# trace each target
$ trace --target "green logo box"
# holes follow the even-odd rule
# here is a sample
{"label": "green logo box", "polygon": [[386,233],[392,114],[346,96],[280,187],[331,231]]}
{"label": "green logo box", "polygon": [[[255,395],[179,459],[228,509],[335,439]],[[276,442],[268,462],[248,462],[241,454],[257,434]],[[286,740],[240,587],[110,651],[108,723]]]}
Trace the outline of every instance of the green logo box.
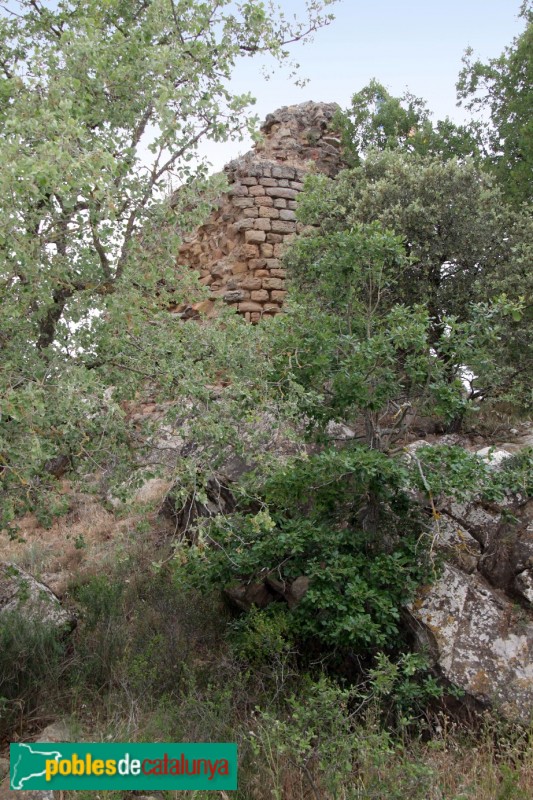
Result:
{"label": "green logo box", "polygon": [[29,744],[10,744],[10,778],[11,790],[237,790],[237,745],[233,743],[67,743],[33,743]]}

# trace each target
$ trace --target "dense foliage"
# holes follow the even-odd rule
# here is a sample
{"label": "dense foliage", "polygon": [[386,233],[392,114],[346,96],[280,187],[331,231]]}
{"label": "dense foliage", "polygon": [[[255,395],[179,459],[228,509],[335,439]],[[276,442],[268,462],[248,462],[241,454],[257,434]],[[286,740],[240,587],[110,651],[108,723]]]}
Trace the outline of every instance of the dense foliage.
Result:
{"label": "dense foliage", "polygon": [[484,63],[475,57],[471,47],[466,50],[457,86],[458,102],[474,115],[467,123],[458,126],[448,118],[433,123],[425,101],[407,92],[402,97],[394,97],[383,84],[374,79],[353,95],[351,105],[336,118],[341,133],[345,157],[349,166],[356,166],[373,150],[398,150],[423,156],[432,155],[444,160],[449,158],[470,159],[493,174],[508,199],[515,205],[532,202],[533,160],[532,135],[533,97],[531,89],[533,82],[533,11],[529,0],[523,0],[519,15],[525,22],[525,29],[501,55]]}
{"label": "dense foliage", "polygon": [[[527,30],[498,61],[464,67],[460,92],[467,99],[486,78],[492,90],[480,102],[492,113],[488,127],[432,121],[423,101],[408,94],[396,99],[376,80],[355,95],[350,109],[338,117],[349,167],[334,180],[312,175],[300,199],[298,217],[310,226],[285,256],[290,291],[283,314],[252,327],[227,307],[213,320],[185,324],[167,311],[193,288],[201,293],[197,275],[176,270],[177,230],[196,225],[225,186],[196,161],[201,139],[226,140],[247,130],[250,95],[234,96],[228,83],[237,60],[261,52],[284,62],[288,45],[327,23],[332,0],[307,0],[307,20],[293,23],[258,0],[145,0],[71,1],[16,0],[0,13],[0,463],[0,526],[16,538],[18,518],[32,510],[44,526],[67,510],[74,491],[94,495],[119,515],[135,511],[135,489],[161,475],[172,486],[162,506],[176,525],[169,539],[152,537],[146,505],[115,560],[101,574],[74,576],[66,592],[81,621],[68,646],[42,627],[4,616],[0,625],[0,735],[25,734],[26,714],[64,709],[111,740],[236,740],[254,770],[243,782],[242,797],[257,797],[257,767],[276,797],[399,797],[445,797],[427,764],[410,760],[389,729],[404,732],[424,715],[424,705],[444,692],[422,654],[412,653],[401,611],[421,583],[433,580],[440,567],[432,548],[437,496],[498,502],[532,491],[532,453],[522,453],[497,472],[463,449],[444,445],[405,452],[414,434],[457,430],[491,400],[516,414],[531,411],[532,221],[523,201],[529,199],[530,11],[524,6]],[[252,586],[269,592],[269,604],[237,615],[220,604],[223,593]],[[518,797],[515,750],[490,775],[498,796]],[[170,204],[166,192],[177,184],[181,189]],[[144,403],[158,413],[143,415]]]}
{"label": "dense foliage", "polygon": [[404,152],[438,156],[445,160],[451,157],[471,157],[479,161],[481,154],[479,149],[477,128],[464,125],[456,125],[448,118],[439,121],[434,125],[431,120],[431,115],[424,100],[407,92],[400,98],[392,96],[385,86],[374,79],[365,87],[353,95],[350,107],[337,116],[336,123],[341,133],[344,157],[350,166],[357,166],[370,150],[400,150]]}
{"label": "dense foliage", "polygon": [[[407,497],[408,482],[405,467],[380,453],[362,446],[339,451],[329,449],[305,459],[292,459],[254,487],[262,500],[261,510],[218,519],[203,532],[214,548],[213,553],[200,550],[191,566],[198,575],[207,568],[210,580],[229,587],[234,580],[259,581],[267,579],[284,586],[303,576],[310,581],[309,588],[291,615],[290,630],[303,641],[315,641],[327,651],[363,657],[379,648],[397,649],[401,606],[411,597],[416,586],[430,574],[425,564],[422,519]],[[247,487],[246,495],[250,497],[253,481]]]}
{"label": "dense foliage", "polygon": [[499,57],[491,59],[486,63],[473,59],[473,50],[467,50],[457,87],[459,97],[469,111],[482,112],[476,127],[482,136],[487,157],[486,162],[509,198],[514,204],[531,203],[533,196],[533,85],[533,8],[529,0],[524,0],[520,13],[526,24],[525,29]]}
{"label": "dense foliage", "polygon": [[[184,275],[177,284],[174,263],[177,249],[176,214],[182,228],[197,221],[221,187],[220,178],[209,179],[197,156],[198,145],[205,139],[220,141],[241,135],[250,126],[247,110],[254,98],[233,93],[228,84],[237,60],[258,54],[271,55],[278,63],[288,60],[288,43],[304,39],[331,19],[323,10],[335,0],[308,0],[301,20],[267,12],[262,2],[196,2],[177,0],[45,3],[38,0],[18,0],[0,11],[0,299],[3,313],[0,324],[1,378],[0,480],[2,484],[2,525],[43,498],[54,474],[112,461],[124,464],[126,450],[120,400],[131,396],[147,377],[166,387],[177,377],[166,375],[166,364],[179,363],[178,372],[187,371],[180,356],[167,348],[174,326],[164,312],[170,303],[164,286],[172,285],[174,302],[195,277]],[[179,205],[173,208],[163,197],[171,184],[184,184]]]}
{"label": "dense foliage", "polygon": [[322,297],[328,274],[340,283],[361,256],[354,247],[354,232],[359,226],[378,222],[402,239],[395,265],[390,265],[385,288],[374,280],[380,308],[400,304],[414,309],[418,303],[428,312],[429,341],[445,361],[457,364],[449,334],[457,331],[457,324],[471,324],[482,317],[474,304],[506,299],[524,308],[511,310],[503,327],[492,329],[499,350],[481,367],[474,348],[464,363],[475,374],[471,392],[476,396],[503,396],[523,407],[529,407],[531,396],[528,376],[533,362],[530,321],[532,289],[530,263],[533,245],[533,232],[530,215],[509,206],[491,177],[478,170],[473,163],[395,151],[373,151],[358,167],[342,172],[334,182],[317,175],[308,179],[307,191],[299,205],[300,219],[317,227],[319,232],[301,240],[290,256],[294,277],[306,289],[320,274]]}

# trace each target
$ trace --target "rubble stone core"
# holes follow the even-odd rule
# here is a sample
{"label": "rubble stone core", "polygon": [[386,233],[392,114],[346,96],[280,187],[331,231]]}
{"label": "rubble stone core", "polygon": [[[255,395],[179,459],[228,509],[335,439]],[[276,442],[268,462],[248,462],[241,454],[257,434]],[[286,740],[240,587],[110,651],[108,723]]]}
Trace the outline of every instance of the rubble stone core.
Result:
{"label": "rubble stone core", "polygon": [[286,295],[284,270],[280,259],[286,246],[304,227],[296,219],[296,199],[302,190],[305,176],[312,171],[334,177],[343,166],[339,140],[330,129],[333,116],[339,108],[335,103],[307,103],[285,107],[269,115],[261,127],[262,141],[242,157],[225,166],[229,186],[206,222],[190,236],[185,236],[179,252],[178,263],[200,272],[200,282],[210,290],[210,298],[192,306],[180,306],[175,310],[185,317],[213,313],[217,298],[234,305],[246,320],[256,324],[262,317],[279,313]]}

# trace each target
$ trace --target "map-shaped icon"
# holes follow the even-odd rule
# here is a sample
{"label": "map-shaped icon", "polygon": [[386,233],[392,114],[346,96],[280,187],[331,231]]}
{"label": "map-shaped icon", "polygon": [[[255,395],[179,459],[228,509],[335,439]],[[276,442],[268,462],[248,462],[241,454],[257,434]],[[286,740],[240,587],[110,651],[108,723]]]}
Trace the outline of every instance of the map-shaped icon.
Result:
{"label": "map-shaped icon", "polygon": [[63,757],[62,753],[56,750],[50,751],[50,744],[18,744],[18,757],[11,769],[11,790],[19,790],[33,788],[27,783],[35,779],[41,779],[39,781],[40,785],[46,774],[46,762],[52,760],[58,761]]}

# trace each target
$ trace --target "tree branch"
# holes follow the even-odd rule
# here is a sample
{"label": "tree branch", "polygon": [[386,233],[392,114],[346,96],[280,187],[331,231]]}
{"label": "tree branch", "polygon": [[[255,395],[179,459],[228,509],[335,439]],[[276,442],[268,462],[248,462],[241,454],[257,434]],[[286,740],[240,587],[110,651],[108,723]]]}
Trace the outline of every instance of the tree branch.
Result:
{"label": "tree branch", "polygon": [[63,313],[67,300],[73,295],[74,289],[67,287],[55,289],[52,296],[52,304],[49,308],[45,316],[39,323],[39,335],[37,341],[36,346],[39,351],[43,351],[53,343],[55,337],[57,325]]}
{"label": "tree branch", "polygon": [[[30,7],[31,5],[43,20],[45,17],[45,10],[38,5],[37,0],[29,0]],[[57,37],[55,38],[61,39],[62,33],[61,29],[57,29],[50,23],[49,30]]]}
{"label": "tree branch", "polygon": [[[313,23],[307,30],[293,36],[292,38],[285,40],[279,42],[279,46],[283,47],[300,41],[318,30],[318,26],[317,23]],[[254,54],[268,51],[270,47],[266,46],[261,47],[257,45],[237,45],[242,52],[250,54]]]}
{"label": "tree branch", "polygon": [[96,251],[98,255],[104,276],[107,282],[112,280],[112,275],[110,263],[104,248],[98,235],[95,219],[91,217],[90,224],[93,242]]}
{"label": "tree branch", "polygon": [[126,225],[124,236],[124,240],[119,258],[117,263],[116,280],[122,276],[139,211],[145,207],[151,196],[154,186],[157,182],[172,166],[179,159],[207,133],[209,129],[209,125],[205,125],[197,134],[170,157],[161,167],[157,168],[157,161],[152,170],[149,183],[140,201],[131,212]]}

